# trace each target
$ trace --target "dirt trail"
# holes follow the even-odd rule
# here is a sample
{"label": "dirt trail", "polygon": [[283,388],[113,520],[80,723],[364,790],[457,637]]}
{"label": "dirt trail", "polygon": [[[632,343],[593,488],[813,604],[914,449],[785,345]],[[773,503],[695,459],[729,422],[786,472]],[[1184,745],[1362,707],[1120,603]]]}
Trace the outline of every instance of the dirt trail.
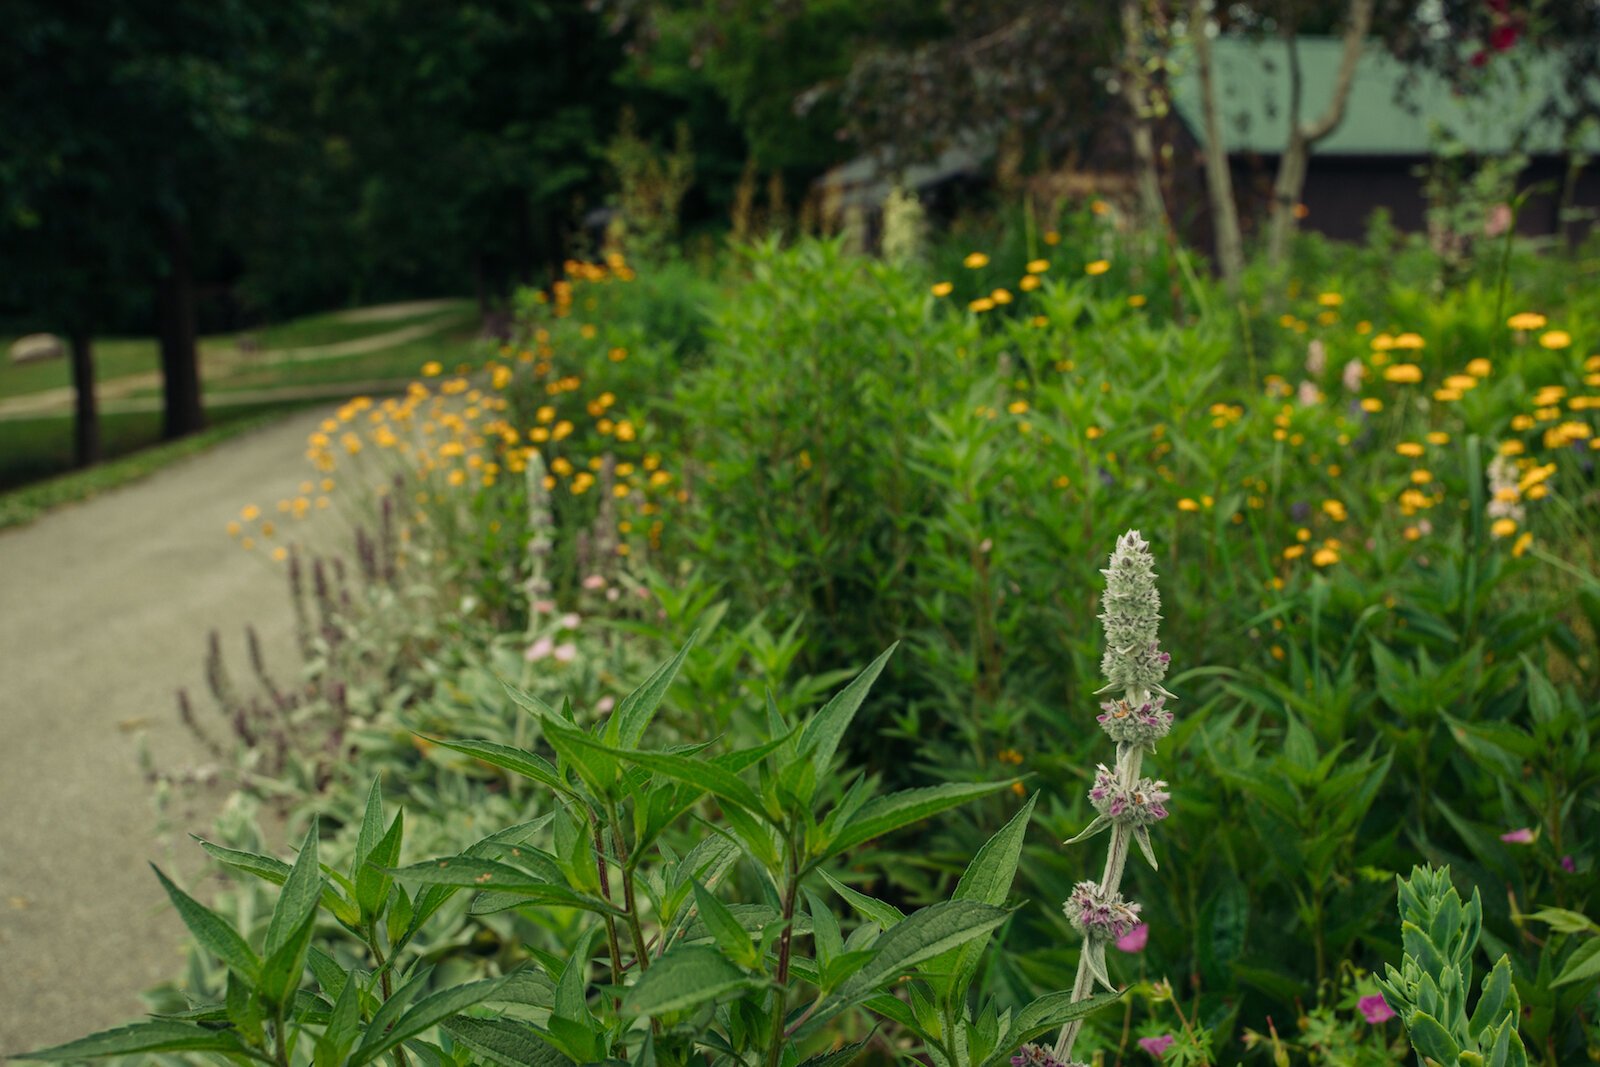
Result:
{"label": "dirt trail", "polygon": [[209,629],[219,629],[236,674],[244,667],[243,626],[256,625],[269,666],[288,676],[293,670],[291,615],[281,568],[232,544],[223,527],[248,502],[269,510],[305,477],[304,438],[328,413],[318,409],[235,439],[132,485],[48,515],[30,526],[0,533],[0,1059],[138,1018],[144,1010],[137,993],[180,972],[186,936],[147,864],[194,872],[201,867],[187,833],[208,831],[216,799],[168,814],[169,844],[158,840],[158,815],[137,761],[141,735],[161,767],[175,769],[204,763],[204,753],[175,718],[174,689],[186,686],[202,715],[211,714],[201,666]]}

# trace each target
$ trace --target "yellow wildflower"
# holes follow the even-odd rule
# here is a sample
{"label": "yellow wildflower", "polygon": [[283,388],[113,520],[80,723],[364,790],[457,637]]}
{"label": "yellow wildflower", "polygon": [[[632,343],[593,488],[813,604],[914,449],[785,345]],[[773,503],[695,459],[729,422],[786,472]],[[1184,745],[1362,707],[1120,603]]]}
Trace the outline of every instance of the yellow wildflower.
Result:
{"label": "yellow wildflower", "polygon": [[1085,273],[1091,276],[1095,276],[1103,274],[1109,270],[1111,265],[1109,261],[1104,259],[1100,259],[1086,264],[1084,268]]}
{"label": "yellow wildflower", "polygon": [[936,297],[944,297],[949,295],[953,290],[953,284],[948,281],[942,281],[935,284],[931,287],[932,294]]}
{"label": "yellow wildflower", "polygon": [[1547,324],[1547,320],[1544,315],[1533,312],[1521,312],[1511,316],[1507,321],[1507,326],[1514,330],[1521,331],[1530,331],[1540,329]]}
{"label": "yellow wildflower", "polygon": [[975,252],[967,254],[963,261],[963,266],[969,269],[979,269],[987,265],[990,261],[989,256],[982,252]]}
{"label": "yellow wildflower", "polygon": [[1571,345],[1572,339],[1568,332],[1560,330],[1553,330],[1543,333],[1539,338],[1539,344],[1546,349],[1555,350],[1565,349]]}
{"label": "yellow wildflower", "polygon": [[1416,383],[1422,381],[1422,373],[1419,366],[1409,363],[1399,363],[1384,369],[1384,377],[1387,381],[1397,383]]}

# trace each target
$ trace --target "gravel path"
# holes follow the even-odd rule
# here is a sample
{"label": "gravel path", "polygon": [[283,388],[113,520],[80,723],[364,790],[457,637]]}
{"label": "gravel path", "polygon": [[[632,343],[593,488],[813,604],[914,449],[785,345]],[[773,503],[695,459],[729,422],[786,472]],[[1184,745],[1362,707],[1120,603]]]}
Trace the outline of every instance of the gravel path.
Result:
{"label": "gravel path", "polygon": [[223,527],[248,502],[269,509],[305,479],[304,438],[328,412],[318,409],[230,441],[135,484],[48,515],[31,525],[0,534],[0,1059],[135,1019],[144,1012],[139,991],[178,974],[187,937],[147,864],[194,873],[203,867],[187,832],[207,832],[219,797],[168,815],[167,841],[158,838],[158,813],[137,761],[141,736],[161,767],[175,769],[203,762],[203,753],[175,717],[174,689],[186,685],[202,715],[210,712],[201,670],[208,630],[218,628],[236,676],[244,668],[243,626],[257,626],[269,666],[286,676],[293,668],[290,608],[281,568],[234,545]]}

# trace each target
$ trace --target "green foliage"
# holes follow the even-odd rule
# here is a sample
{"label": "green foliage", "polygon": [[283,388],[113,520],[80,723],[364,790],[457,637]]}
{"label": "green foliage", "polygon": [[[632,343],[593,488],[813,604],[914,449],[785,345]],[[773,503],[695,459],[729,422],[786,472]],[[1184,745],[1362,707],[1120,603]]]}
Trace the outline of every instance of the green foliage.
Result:
{"label": "green foliage", "polygon": [[[227,968],[223,999],[21,1057],[57,1061],[157,1052],[213,1052],[270,1062],[369,1063],[393,1052],[396,1061],[581,1063],[637,1056],[664,1063],[700,1062],[703,1056],[796,1063],[848,1015],[868,1010],[901,1022],[938,1063],[957,1067],[1001,1064],[1019,1044],[1115,998],[1067,1003],[1058,994],[1010,1009],[975,987],[986,943],[1012,916],[1008,903],[1033,800],[978,852],[951,898],[906,914],[842,886],[825,868],[852,848],[1007,785],[946,785],[874,796],[874,782],[840,767],[837,753],[888,653],[804,722],[773,712],[765,742],[712,755],[706,744],[643,744],[689,649],[685,648],[621,702],[612,715],[590,726],[531,697],[521,697],[549,754],[488,742],[438,742],[532,781],[543,795],[544,816],[493,833],[460,853],[402,865],[403,813],[386,818],[379,780],[373,781],[362,810],[347,873],[322,863],[318,820],[313,819],[292,865],[249,851],[207,844],[207,851],[232,869],[280,887],[263,936],[255,939],[157,873],[200,950]],[[432,954],[416,947],[455,897],[470,898],[469,913],[546,916],[563,936],[515,951],[502,974],[463,982],[431,981]],[[819,892],[831,884],[867,917],[848,931]],[[726,902],[743,873],[756,896],[750,903]],[[592,976],[597,951],[605,980]]]}
{"label": "green foliage", "polygon": [[1511,1067],[1529,1062],[1517,1030],[1521,1011],[1508,956],[1501,957],[1484,980],[1476,1006],[1469,1019],[1466,1005],[1472,977],[1472,958],[1478,943],[1483,911],[1477,890],[1465,907],[1450,881],[1448,869],[1416,868],[1409,879],[1398,882],[1404,956],[1400,969],[1390,967],[1380,985],[1407,1028],[1412,1043],[1419,1055],[1443,1065],[1465,1064]]}

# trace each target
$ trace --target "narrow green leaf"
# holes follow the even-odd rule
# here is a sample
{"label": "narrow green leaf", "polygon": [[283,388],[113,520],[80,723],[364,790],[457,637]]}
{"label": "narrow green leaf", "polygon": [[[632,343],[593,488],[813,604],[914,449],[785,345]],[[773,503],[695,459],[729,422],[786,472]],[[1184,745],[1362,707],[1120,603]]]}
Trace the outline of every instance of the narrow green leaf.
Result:
{"label": "narrow green leaf", "polygon": [[486,740],[453,741],[440,739],[425,738],[433,743],[520,775],[565,795],[571,795],[571,786],[547,760],[532,752]]}
{"label": "narrow green leaf", "polygon": [[724,903],[718,899],[697,880],[692,883],[700,920],[725,954],[742,965],[748,967],[753,966],[757,961],[751,936]]}
{"label": "narrow green leaf", "polygon": [[424,998],[408,1010],[386,1033],[370,1028],[349,1061],[352,1067],[372,1061],[389,1050],[437,1025],[466,1008],[490,998],[506,981],[504,977],[483,980],[445,989]]}
{"label": "narrow green leaf", "polygon": [[623,1014],[635,1017],[657,1017],[689,1009],[750,985],[753,979],[717,951],[707,946],[688,945],[672,949],[654,963],[623,996]]}
{"label": "narrow green leaf", "polygon": [[468,1050],[504,1067],[574,1067],[574,1061],[549,1044],[529,1026],[509,1019],[482,1019],[459,1015],[441,1022],[440,1028]]}
{"label": "narrow green leaf", "polygon": [[108,1030],[64,1044],[15,1056],[18,1060],[71,1061],[144,1053],[189,1051],[193,1052],[212,1051],[244,1055],[245,1047],[233,1033],[173,1022],[146,1022]]}
{"label": "narrow green leaf", "polygon": [[846,1067],[862,1054],[873,1035],[833,1051],[814,1056],[802,1062],[798,1067]]}
{"label": "narrow green leaf", "polygon": [[388,898],[393,876],[386,871],[398,862],[402,842],[404,810],[399,810],[396,814],[386,833],[365,853],[364,862],[354,871],[357,903],[365,920],[377,915]]}
{"label": "narrow green leaf", "polygon": [[347,980],[335,1004],[328,1023],[316,1041],[314,1052],[314,1067],[339,1067],[358,1036],[360,1020],[360,1000],[357,980]]}
{"label": "narrow green leaf", "polygon": [[1588,980],[1600,975],[1600,938],[1591,938],[1583,943],[1566,961],[1556,979],[1551,983],[1552,987]]}
{"label": "narrow green leaf", "polygon": [[270,952],[262,966],[259,984],[260,994],[269,1005],[280,1005],[288,1002],[298,987],[305,969],[306,957],[315,923],[314,912],[307,915],[299,928],[291,932],[274,951]]}
{"label": "narrow green leaf", "polygon": [[827,847],[827,856],[835,855],[888,832],[916,822],[976,798],[993,794],[1009,787],[1010,781],[986,783],[953,783],[901,791],[867,801],[849,822],[844,825]]}
{"label": "narrow green leaf", "polygon": [[[995,906],[1003,905],[1011,889],[1038,794],[1034,793],[1006,825],[982,846],[962,876],[952,896],[955,900],[971,900]],[[990,937],[986,933],[941,956],[930,964],[929,971],[949,973],[953,988],[961,988],[977,968]]]}
{"label": "narrow green leaf", "polygon": [[1005,921],[1010,913],[1001,908],[972,901],[950,900],[929,906],[911,914],[902,922],[887,930],[874,942],[871,959],[839,989],[839,996],[850,998],[873,991],[880,985],[905,973],[912,967],[990,931]]}
{"label": "narrow green leaf", "polygon": [[894,906],[866,895],[841,882],[826,872],[822,872],[822,877],[843,899],[869,920],[877,924],[880,928],[887,929],[896,925],[905,918],[904,913]]}
{"label": "narrow green leaf", "polygon": [[686,783],[730,803],[736,804],[752,814],[765,818],[762,802],[753,789],[731,771],[710,762],[672,754],[641,751],[626,751],[609,748],[600,742],[580,733],[572,732],[570,740],[574,743],[627,761],[672,779]]}
{"label": "narrow green leaf", "polygon": [[1102,994],[1074,1001],[1069,990],[1041,996],[1019,1011],[1011,1023],[1005,1037],[991,1054],[980,1062],[979,1067],[1000,1067],[1008,1062],[1013,1052],[1022,1045],[1057,1030],[1066,1023],[1078,1020],[1117,1002],[1123,994]]}
{"label": "narrow green leaf", "polygon": [[381,776],[375,776],[369,789],[362,822],[358,832],[358,839],[349,874],[351,882],[358,882],[360,872],[368,857],[384,835],[384,824],[382,808]]}
{"label": "narrow green leaf", "polygon": [[697,629],[688,639],[672,660],[661,666],[640,686],[621,700],[607,723],[604,736],[607,743],[632,748],[638,745],[699,635]]}
{"label": "narrow green leaf", "polygon": [[826,775],[836,751],[862,703],[885,665],[898,646],[898,642],[881,654],[848,685],[836,695],[807,722],[800,736],[798,751],[801,756],[810,756],[819,779]]}
{"label": "narrow green leaf", "polygon": [[268,928],[265,947],[267,956],[271,957],[292,938],[298,935],[300,929],[314,913],[321,893],[322,881],[318,858],[318,819],[314,817],[293,867],[281,891]]}
{"label": "narrow green leaf", "polygon": [[260,975],[260,961],[244,939],[227,921],[189,896],[168,879],[162,871],[152,865],[153,869],[184,923],[202,946],[222,960],[225,965],[245,979],[253,983]]}

